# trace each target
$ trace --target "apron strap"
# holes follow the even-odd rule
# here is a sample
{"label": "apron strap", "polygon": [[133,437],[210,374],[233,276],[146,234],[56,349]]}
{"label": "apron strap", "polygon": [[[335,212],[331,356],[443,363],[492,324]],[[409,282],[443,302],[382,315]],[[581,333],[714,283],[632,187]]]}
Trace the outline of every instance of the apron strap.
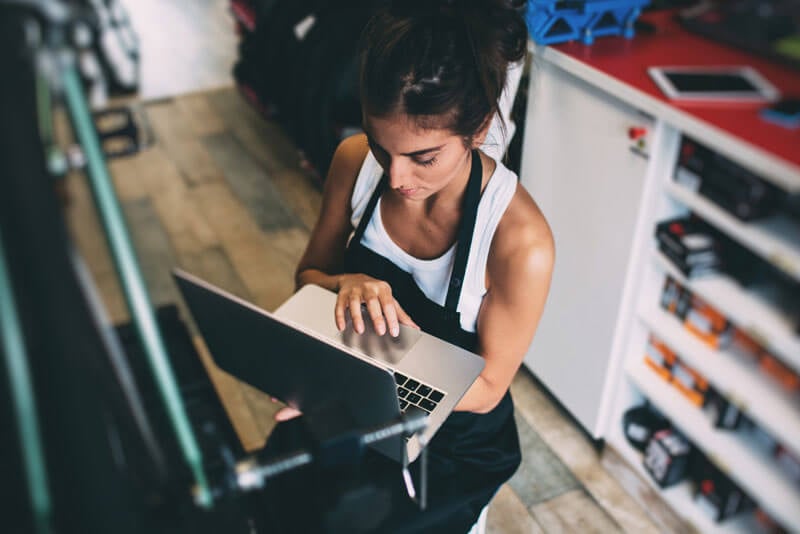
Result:
{"label": "apron strap", "polygon": [[385,173],[384,173],[378,183],[367,205],[351,240],[351,244],[360,244],[362,238],[366,228],[372,216],[377,203],[386,187],[387,181]]}
{"label": "apron strap", "polygon": [[457,310],[473,236],[479,202],[481,196],[482,174],[482,164],[478,150],[472,150],[472,162],[470,175],[462,206],[462,214],[456,238],[456,254],[445,304],[445,308],[453,312]]}

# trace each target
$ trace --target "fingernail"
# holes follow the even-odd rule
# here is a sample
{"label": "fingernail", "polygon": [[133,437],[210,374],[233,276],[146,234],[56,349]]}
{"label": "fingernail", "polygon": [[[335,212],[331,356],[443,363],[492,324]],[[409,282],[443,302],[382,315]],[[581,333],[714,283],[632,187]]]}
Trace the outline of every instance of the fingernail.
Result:
{"label": "fingernail", "polygon": [[393,337],[398,337],[399,333],[399,327],[394,327],[391,329],[391,333]]}

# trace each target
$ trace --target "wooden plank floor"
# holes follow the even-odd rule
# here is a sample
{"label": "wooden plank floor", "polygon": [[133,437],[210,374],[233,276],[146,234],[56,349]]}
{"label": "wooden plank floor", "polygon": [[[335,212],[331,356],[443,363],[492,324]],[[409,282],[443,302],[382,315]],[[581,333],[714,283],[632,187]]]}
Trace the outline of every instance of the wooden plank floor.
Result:
{"label": "wooden plank floor", "polygon": [[[320,207],[320,192],[312,178],[302,171],[293,145],[276,125],[257,116],[232,87],[153,102],[144,107],[159,141],[139,155],[110,164],[114,182],[154,304],[180,301],[168,271],[176,265],[271,311],[294,291],[293,273]],[[524,457],[520,470],[500,491],[490,507],[488,531],[492,533],[571,532],[621,532],[644,533],[660,531],[645,512],[602,467],[595,448],[538,387],[527,371],[522,369],[512,384]],[[77,246],[87,260],[114,322],[128,320],[124,302],[94,211],[84,177],[76,174],[67,178],[69,194],[68,218]],[[269,397],[228,376],[213,365],[198,336],[194,339],[244,446],[249,450],[262,446],[273,425],[272,417],[278,406]]]}

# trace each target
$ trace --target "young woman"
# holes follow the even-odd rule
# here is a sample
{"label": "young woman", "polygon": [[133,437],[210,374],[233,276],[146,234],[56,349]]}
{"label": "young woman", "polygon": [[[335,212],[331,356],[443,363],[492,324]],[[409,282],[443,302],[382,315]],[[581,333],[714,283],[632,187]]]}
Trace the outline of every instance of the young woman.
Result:
{"label": "young woman", "polygon": [[481,152],[492,118],[496,115],[509,64],[525,57],[527,29],[518,9],[501,0],[423,1],[400,0],[381,10],[366,27],[362,40],[360,89],[365,133],[344,140],[335,153],[325,185],[321,214],[296,273],[297,285],[316,284],[339,293],[333,314],[340,330],[349,312],[356,332],[363,333],[366,321],[372,321],[378,333],[397,336],[399,324],[414,326],[483,356],[486,367],[429,445],[434,501],[438,495],[463,496],[469,502],[450,513],[440,531],[467,532],[498,487],[514,473],[521,459],[509,386],[532,339],[545,304],[554,260],[554,239],[541,212],[510,170]]}

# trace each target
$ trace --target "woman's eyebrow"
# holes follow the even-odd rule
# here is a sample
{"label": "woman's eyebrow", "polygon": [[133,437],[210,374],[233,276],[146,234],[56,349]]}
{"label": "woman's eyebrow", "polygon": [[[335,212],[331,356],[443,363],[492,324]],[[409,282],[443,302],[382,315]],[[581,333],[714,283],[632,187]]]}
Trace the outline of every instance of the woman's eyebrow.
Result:
{"label": "woman's eyebrow", "polygon": [[422,155],[440,150],[444,145],[440,145],[438,146],[429,148],[402,154],[400,154],[404,156],[413,157]]}
{"label": "woman's eyebrow", "polygon": [[[411,157],[415,157],[423,155],[440,150],[445,144],[437,146],[400,154],[403,156]],[[384,148],[376,142],[374,140],[369,134],[366,134],[369,143],[379,149],[385,152]]]}

